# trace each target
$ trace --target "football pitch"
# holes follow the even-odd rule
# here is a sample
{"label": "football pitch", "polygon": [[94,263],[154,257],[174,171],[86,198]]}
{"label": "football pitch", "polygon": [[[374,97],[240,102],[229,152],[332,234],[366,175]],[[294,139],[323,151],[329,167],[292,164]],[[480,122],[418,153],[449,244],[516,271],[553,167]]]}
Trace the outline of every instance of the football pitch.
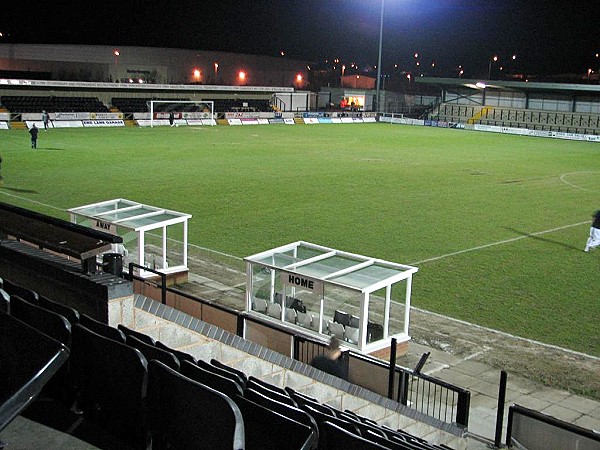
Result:
{"label": "football pitch", "polygon": [[66,219],[65,209],[119,197],[192,214],[189,230],[189,243],[240,257],[301,240],[420,268],[413,280],[413,306],[494,329],[600,357],[600,249],[584,254],[592,213],[600,207],[600,144],[388,124],[307,125],[275,125],[269,126],[88,129],[55,129],[39,133],[38,149],[32,150],[26,130],[0,131],[0,154],[3,158],[0,200]]}

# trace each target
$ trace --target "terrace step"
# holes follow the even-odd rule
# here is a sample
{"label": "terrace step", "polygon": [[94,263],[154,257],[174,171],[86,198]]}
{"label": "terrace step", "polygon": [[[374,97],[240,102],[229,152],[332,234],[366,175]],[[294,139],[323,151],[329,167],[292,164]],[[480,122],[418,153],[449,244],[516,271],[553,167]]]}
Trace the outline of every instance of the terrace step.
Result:
{"label": "terrace step", "polygon": [[14,122],[10,122],[10,127],[13,129],[17,129],[22,130],[27,129],[25,122],[19,121],[12,121]]}

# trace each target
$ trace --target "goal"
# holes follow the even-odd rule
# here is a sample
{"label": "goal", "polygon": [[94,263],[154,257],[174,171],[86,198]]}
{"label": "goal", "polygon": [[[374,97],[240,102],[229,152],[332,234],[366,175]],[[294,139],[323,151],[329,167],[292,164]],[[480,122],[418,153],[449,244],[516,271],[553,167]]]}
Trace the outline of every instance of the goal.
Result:
{"label": "goal", "polygon": [[169,116],[171,112],[175,113],[175,124],[198,125],[207,125],[214,126],[216,123],[214,112],[214,101],[202,100],[204,101],[170,100],[151,100],[147,102],[150,114],[150,127],[157,125],[164,125],[168,124]]}

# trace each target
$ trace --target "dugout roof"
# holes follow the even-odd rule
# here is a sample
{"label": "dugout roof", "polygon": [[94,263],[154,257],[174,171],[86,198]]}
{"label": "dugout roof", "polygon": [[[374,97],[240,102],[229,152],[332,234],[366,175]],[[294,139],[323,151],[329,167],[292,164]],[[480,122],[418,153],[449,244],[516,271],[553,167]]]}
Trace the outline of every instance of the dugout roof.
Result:
{"label": "dugout roof", "polygon": [[132,229],[136,231],[146,231],[184,222],[191,218],[192,215],[147,205],[129,200],[119,198],[69,209],[68,212],[74,215],[79,215]]}
{"label": "dugout roof", "polygon": [[279,247],[245,258],[248,261],[294,273],[363,293],[371,293],[408,278],[418,271],[418,268],[346,252],[302,241],[289,244]]}

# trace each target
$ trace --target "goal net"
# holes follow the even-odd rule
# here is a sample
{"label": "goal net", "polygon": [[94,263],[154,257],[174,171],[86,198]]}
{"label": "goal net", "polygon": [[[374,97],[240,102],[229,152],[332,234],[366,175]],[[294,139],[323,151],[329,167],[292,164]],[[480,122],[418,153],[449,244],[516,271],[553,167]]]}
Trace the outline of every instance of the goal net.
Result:
{"label": "goal net", "polygon": [[162,100],[152,100],[147,102],[150,114],[150,119],[149,121],[150,127],[161,125],[171,125],[175,126],[184,125],[207,125],[214,126],[216,123],[214,112],[214,101]]}

